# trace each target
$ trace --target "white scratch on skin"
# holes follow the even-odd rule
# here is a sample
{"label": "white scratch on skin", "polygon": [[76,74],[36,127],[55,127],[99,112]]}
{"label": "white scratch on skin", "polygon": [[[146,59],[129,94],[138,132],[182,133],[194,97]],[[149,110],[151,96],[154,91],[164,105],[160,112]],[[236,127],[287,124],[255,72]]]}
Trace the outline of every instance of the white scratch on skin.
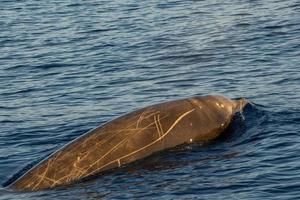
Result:
{"label": "white scratch on skin", "polygon": [[161,133],[159,127],[156,117],[156,115],[154,115],[154,123],[155,123],[158,134],[159,139],[161,137]]}
{"label": "white scratch on skin", "polygon": [[192,109],[184,113],[175,120],[175,121],[165,133],[159,138],[145,146],[130,153],[121,157],[110,162],[102,166],[102,167],[95,170],[85,175],[88,176],[92,174],[96,171],[101,169],[115,162],[119,159],[122,159],[132,155],[141,151],[145,149],[154,144],[166,136],[176,125],[182,119],[189,114],[195,110],[196,109]]}
{"label": "white scratch on skin", "polygon": [[85,171],[89,170],[89,169],[95,165],[95,164],[101,160],[106,156],[113,151],[119,147],[117,146],[119,146],[125,142],[126,142],[128,138],[126,138],[122,140],[116,145],[108,151],[108,152],[98,159],[93,163],[91,164],[89,168],[85,169]]}
{"label": "white scratch on skin", "polygon": [[158,141],[162,138],[166,136],[175,126],[180,120],[190,113],[196,109],[192,109],[192,110],[186,112],[179,117],[175,121],[170,127],[166,133],[161,136],[161,137],[145,146],[135,151],[134,151],[127,155],[122,157],[122,158],[127,157],[144,149],[152,145]]}
{"label": "white scratch on skin", "polygon": [[146,110],[142,112],[137,121],[136,126],[136,130],[138,128],[141,121],[143,120],[143,117],[144,113],[148,110]]}
{"label": "white scratch on skin", "polygon": [[[45,176],[42,177],[41,175],[36,175],[40,178],[42,178],[49,181],[50,182],[54,182],[52,183],[57,182],[53,179],[49,178]],[[51,188],[53,186],[49,184]]]}
{"label": "white scratch on skin", "polygon": [[161,137],[164,133],[163,128],[162,130],[162,126],[160,122],[160,116],[158,113],[157,118],[156,117],[154,114],[154,120],[157,130],[159,136],[157,137],[161,138]]}
{"label": "white scratch on skin", "polygon": [[[158,111],[153,112],[151,110],[146,110],[142,112],[137,121],[136,125],[136,129],[138,129],[140,124],[142,121],[143,120],[148,118],[160,112]],[[148,114],[148,112],[152,112],[152,113]],[[146,115],[147,114],[149,115]]]}
{"label": "white scratch on skin", "polygon": [[[104,138],[100,141],[102,142],[96,142],[95,149],[100,148],[100,146],[108,142],[109,142],[109,140],[126,130],[132,131],[136,130],[136,128],[130,129],[128,128],[134,125],[136,123],[133,123],[129,124],[126,128],[118,130],[119,131],[114,132],[108,131],[102,132],[102,134],[111,133],[113,133],[106,138]],[[81,161],[82,160],[89,156],[90,153],[94,151],[88,151],[85,155],[81,157]],[[89,139],[84,142],[86,142],[90,139],[89,137]],[[98,139],[96,138],[98,137],[94,138],[94,139]],[[149,116],[144,117],[146,118]]]}
{"label": "white scratch on skin", "polygon": [[118,159],[118,166],[120,167],[121,166],[120,159]]}
{"label": "white scratch on skin", "polygon": [[84,173],[84,170],[76,165],[74,165],[76,171],[77,171],[82,174]]}
{"label": "white scratch on skin", "polygon": [[46,176],[47,173],[50,166],[50,164],[52,160],[50,160],[52,159],[48,160],[46,168],[42,174],[43,175],[38,175],[38,176],[40,179],[36,185],[32,188],[33,190],[38,187],[43,180]]}
{"label": "white scratch on skin", "polygon": [[158,114],[158,122],[160,130],[160,131],[163,135],[164,133],[161,123],[160,116]]}
{"label": "white scratch on skin", "polygon": [[[53,187],[56,185],[61,184],[64,179],[66,179],[65,183],[66,182],[69,182],[75,179],[74,177],[81,177],[85,172],[84,170],[76,165],[76,163],[74,163],[73,167],[74,165],[74,167],[68,175],[67,173],[67,175],[60,178],[52,182],[54,183],[50,186]],[[80,173],[79,175],[75,175],[79,173]]]}

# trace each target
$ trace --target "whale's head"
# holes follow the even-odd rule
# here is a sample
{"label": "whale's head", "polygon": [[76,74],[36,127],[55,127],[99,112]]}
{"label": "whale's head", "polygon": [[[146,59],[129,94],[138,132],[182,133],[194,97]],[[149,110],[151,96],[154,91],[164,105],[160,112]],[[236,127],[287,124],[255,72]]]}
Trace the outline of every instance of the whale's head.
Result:
{"label": "whale's head", "polygon": [[208,101],[214,104],[215,104],[216,107],[226,111],[228,113],[226,114],[232,115],[238,112],[242,112],[245,106],[249,103],[250,103],[247,99],[243,98],[235,100],[230,99],[220,95],[208,95],[210,96],[206,96],[206,101]]}
{"label": "whale's head", "polygon": [[234,105],[233,110],[233,112],[242,112],[244,109],[246,105],[250,103],[250,101],[246,100],[248,99],[243,98],[236,100],[232,100]]}

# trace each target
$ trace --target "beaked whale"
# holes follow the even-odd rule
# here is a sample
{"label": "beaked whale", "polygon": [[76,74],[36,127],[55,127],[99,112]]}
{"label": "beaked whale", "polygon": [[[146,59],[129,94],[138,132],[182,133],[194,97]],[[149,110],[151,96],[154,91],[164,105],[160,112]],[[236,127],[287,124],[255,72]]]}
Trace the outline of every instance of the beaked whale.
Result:
{"label": "beaked whale", "polygon": [[217,96],[209,95],[207,96],[199,96],[157,104],[140,109],[113,120],[92,130],[69,143],[36,165],[23,175],[9,185],[8,188],[20,191],[33,191],[51,188],[70,184],[81,180],[107,170],[112,169],[148,156],[156,152],[186,143],[212,140],[216,138],[227,128],[236,112],[241,112],[248,102],[246,99],[232,100],[222,96]]}

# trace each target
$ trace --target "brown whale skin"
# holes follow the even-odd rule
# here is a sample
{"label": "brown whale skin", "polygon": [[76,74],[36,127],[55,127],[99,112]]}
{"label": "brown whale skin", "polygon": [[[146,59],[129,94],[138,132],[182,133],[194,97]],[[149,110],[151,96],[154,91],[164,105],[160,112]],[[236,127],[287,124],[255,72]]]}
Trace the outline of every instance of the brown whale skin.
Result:
{"label": "brown whale skin", "polygon": [[167,102],[150,106],[130,113],[113,120],[101,126],[94,129],[66,145],[35,166],[22,176],[8,186],[8,188],[20,191],[33,191],[51,188],[68,184],[110,169],[119,167],[123,165],[145,157],[155,152],[174,147],[181,144],[197,141],[206,141],[215,139],[227,128],[235,113],[242,110],[248,101],[244,99],[236,100],[231,100],[222,96],[200,96]]}

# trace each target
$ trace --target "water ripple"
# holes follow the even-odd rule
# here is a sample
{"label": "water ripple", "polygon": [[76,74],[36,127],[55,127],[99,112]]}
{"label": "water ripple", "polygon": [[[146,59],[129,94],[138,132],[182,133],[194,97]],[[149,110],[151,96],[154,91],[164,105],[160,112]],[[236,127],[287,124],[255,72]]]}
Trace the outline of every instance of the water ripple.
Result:
{"label": "water ripple", "polygon": [[234,98],[244,97],[254,102],[242,115],[237,115],[227,134],[210,145],[197,144],[176,148],[153,156],[95,179],[68,187],[34,193],[17,193],[0,189],[0,199],[100,199],[226,199],[299,199],[300,195],[298,191],[300,171],[298,159],[299,151],[299,104],[300,94],[299,79],[300,31],[299,14],[300,4],[295,0],[281,1],[272,0],[223,2],[219,1],[184,1],[180,0],[163,2],[155,0],[146,2],[122,1],[78,1],[74,2],[57,0],[53,2],[21,1],[3,1],[0,8],[0,124],[0,179],[4,182],[17,173],[16,175],[63,145],[87,131],[116,117],[139,108],[159,102],[198,95],[219,94]]}

